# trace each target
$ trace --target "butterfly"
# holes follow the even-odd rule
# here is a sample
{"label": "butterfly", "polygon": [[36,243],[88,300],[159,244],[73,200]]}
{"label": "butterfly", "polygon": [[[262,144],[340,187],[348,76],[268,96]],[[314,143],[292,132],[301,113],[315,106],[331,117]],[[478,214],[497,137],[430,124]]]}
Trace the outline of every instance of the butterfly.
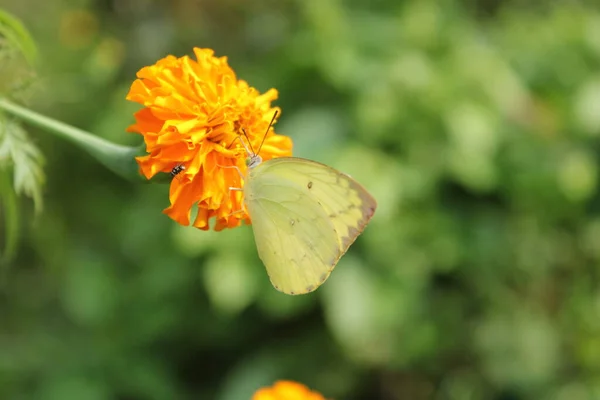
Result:
{"label": "butterfly", "polygon": [[[315,290],[326,281],[339,260],[362,232],[374,214],[377,204],[372,195],[351,177],[329,166],[306,159],[294,157],[282,157],[263,161],[258,152],[250,151],[240,138],[248,156],[246,160],[247,169],[242,190],[245,210],[250,217],[258,253],[265,266],[273,286],[281,292],[292,295],[306,294]],[[276,116],[277,112],[270,123],[269,130]]]}

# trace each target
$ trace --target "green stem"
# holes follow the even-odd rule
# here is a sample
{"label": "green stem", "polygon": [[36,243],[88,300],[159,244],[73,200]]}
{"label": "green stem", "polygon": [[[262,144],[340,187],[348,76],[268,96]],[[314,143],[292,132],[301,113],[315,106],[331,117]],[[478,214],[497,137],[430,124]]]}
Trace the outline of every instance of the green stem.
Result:
{"label": "green stem", "polygon": [[116,144],[95,136],[90,133],[37,113],[11,102],[4,98],[0,97],[0,108],[32,125],[36,126],[67,140],[85,150],[93,156],[100,162],[115,173],[129,180],[146,180],[139,172],[138,166],[134,159],[137,156],[145,154],[143,145],[139,147],[133,147]]}

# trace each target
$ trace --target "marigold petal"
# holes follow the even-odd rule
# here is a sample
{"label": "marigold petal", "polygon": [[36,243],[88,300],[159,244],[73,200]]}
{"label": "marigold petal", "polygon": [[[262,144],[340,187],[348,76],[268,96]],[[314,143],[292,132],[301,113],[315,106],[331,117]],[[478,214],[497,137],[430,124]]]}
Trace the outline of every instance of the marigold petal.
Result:
{"label": "marigold petal", "polygon": [[272,387],[262,388],[256,391],[251,400],[326,400],[320,393],[312,391],[305,385],[292,381],[277,381]]}
{"label": "marigold petal", "polygon": [[150,109],[145,108],[133,114],[136,119],[136,123],[127,128],[127,131],[136,133],[143,132],[156,135],[162,129],[163,123],[155,117]]}

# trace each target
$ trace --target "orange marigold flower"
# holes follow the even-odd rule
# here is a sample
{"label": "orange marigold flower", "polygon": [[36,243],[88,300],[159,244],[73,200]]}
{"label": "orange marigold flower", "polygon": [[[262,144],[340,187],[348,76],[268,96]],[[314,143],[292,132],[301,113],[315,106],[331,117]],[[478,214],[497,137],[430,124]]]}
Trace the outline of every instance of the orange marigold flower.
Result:
{"label": "orange marigold flower", "polygon": [[289,137],[275,134],[272,128],[267,132],[270,121],[279,109],[270,105],[277,98],[278,92],[273,88],[262,94],[242,80],[238,80],[224,57],[215,57],[212,49],[193,48],[197,61],[187,56],[179,58],[170,55],[160,60],[155,64],[141,69],[131,87],[126,99],[142,104],[144,108],[135,114],[136,123],[129,127],[128,131],[143,134],[148,155],[136,158],[142,172],[149,179],[158,173],[179,172],[170,184],[170,206],[162,211],[181,225],[189,225],[192,206],[198,205],[198,212],[193,225],[199,229],[208,230],[211,217],[216,217],[215,231],[239,226],[243,222],[250,223],[249,217],[243,210],[242,192],[230,191],[230,187],[242,188],[242,181],[236,168],[223,168],[235,166],[244,174],[246,170],[245,160],[247,155],[238,139],[244,132],[255,150],[265,138],[260,154],[264,160],[291,155],[292,142]]}
{"label": "orange marigold flower", "polygon": [[252,400],[326,400],[320,393],[311,391],[308,387],[299,383],[291,381],[277,381],[273,386],[259,389],[252,398]]}

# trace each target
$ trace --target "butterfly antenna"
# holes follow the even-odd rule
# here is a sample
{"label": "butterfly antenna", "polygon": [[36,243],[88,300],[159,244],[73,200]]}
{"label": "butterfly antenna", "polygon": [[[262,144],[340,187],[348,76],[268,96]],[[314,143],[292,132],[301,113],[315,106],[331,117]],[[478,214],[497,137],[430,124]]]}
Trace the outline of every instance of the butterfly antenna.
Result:
{"label": "butterfly antenna", "polygon": [[[230,149],[233,144],[238,140],[240,141],[245,150],[248,155],[252,154],[246,145],[246,143],[242,140],[241,136],[237,135],[235,139],[226,147],[226,149]],[[247,136],[245,132],[242,127],[242,131],[244,131],[244,135],[246,136],[247,139]],[[249,141],[250,145],[251,147],[251,143]],[[253,150],[252,151],[253,153]]]}
{"label": "butterfly antenna", "polygon": [[233,144],[234,144],[237,139],[238,141],[239,136],[235,136],[237,137],[226,147],[226,149],[230,149]]}
{"label": "butterfly antenna", "polygon": [[241,138],[240,136],[240,140],[248,155],[253,154],[251,155],[255,155],[258,153],[254,152],[252,144],[245,130],[245,129],[242,128],[242,131],[248,142],[249,147],[250,145],[251,154],[250,152],[248,149],[248,148]]}
{"label": "butterfly antenna", "polygon": [[260,145],[258,149],[258,151],[259,153],[265,141],[270,128],[271,128],[278,114],[278,110],[276,110],[271,120]]}

